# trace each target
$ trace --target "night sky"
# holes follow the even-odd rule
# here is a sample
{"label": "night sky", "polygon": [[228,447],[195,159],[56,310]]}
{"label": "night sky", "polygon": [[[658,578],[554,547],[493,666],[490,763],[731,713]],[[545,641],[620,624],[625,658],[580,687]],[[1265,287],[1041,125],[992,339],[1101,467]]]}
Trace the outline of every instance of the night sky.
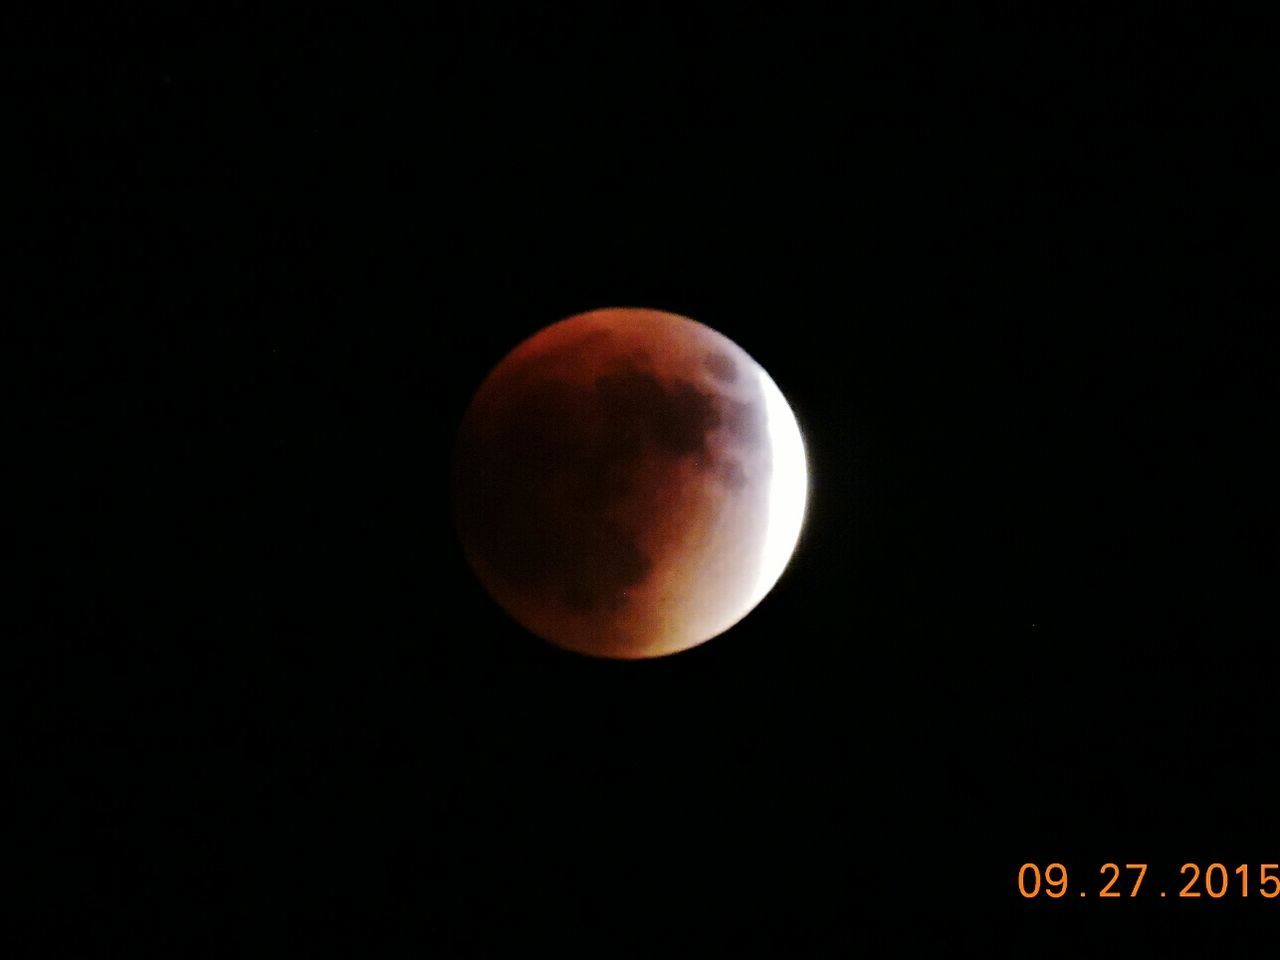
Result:
{"label": "night sky", "polygon": [[[445,6],[294,19],[245,10],[204,21],[164,15],[63,25],[13,53],[19,198],[3,351],[22,375],[9,379],[18,574],[7,606],[19,837],[31,844],[20,957],[181,956],[523,957],[588,950],[595,956],[932,956],[1257,955],[1274,942],[1280,900],[1177,900],[1182,863],[1278,861],[1274,644],[1280,529],[1273,467],[1280,350],[1261,120],[1273,107],[1250,24],[1203,20],[1172,5],[1138,18],[1068,19],[873,10],[802,21],[744,8],[603,24],[590,8],[501,19]],[[449,455],[463,410],[485,374],[521,339],[564,316],[613,304],[669,309],[717,328],[759,360],[793,403],[810,454],[811,501],[798,552],[772,594],[732,631],[684,655],[637,664],[591,660],[552,649],[505,618],[467,570],[448,512]],[[1055,861],[1071,869],[1072,893],[1060,902],[1019,896],[1018,867]],[[1148,897],[1098,902],[1100,864],[1149,862]]]}

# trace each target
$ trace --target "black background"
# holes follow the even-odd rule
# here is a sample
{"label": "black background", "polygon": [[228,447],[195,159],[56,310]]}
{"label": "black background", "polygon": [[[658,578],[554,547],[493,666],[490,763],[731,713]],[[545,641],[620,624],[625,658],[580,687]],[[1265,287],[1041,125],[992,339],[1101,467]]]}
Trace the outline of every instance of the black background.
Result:
{"label": "black background", "polygon": [[[1258,955],[1274,942],[1275,900],[1174,900],[1182,862],[1274,863],[1276,488],[1273,460],[1277,344],[1262,122],[1272,104],[1254,28],[1161,8],[1100,19],[870,9],[803,22],[746,8],[604,23],[588,8],[498,18],[446,7],[295,19],[229,8],[218,19],[115,17],[63,26],[12,52],[22,168],[8,354],[37,392],[13,394],[21,576],[14,584],[18,829],[37,854],[23,874],[30,956],[516,956],[586,947],[598,956],[1093,955],[1114,944],[1138,954]],[[482,376],[520,339],[566,315],[609,304],[655,306],[713,325],[758,358],[793,402],[808,448],[813,489],[800,549],[774,593],[730,633],[662,661],[618,665],[555,652],[507,621],[465,569],[450,523],[445,480],[455,426]],[[1023,901],[1015,877],[1024,861],[1071,867],[1069,897]],[[1097,901],[1105,861],[1151,863],[1142,900]]]}

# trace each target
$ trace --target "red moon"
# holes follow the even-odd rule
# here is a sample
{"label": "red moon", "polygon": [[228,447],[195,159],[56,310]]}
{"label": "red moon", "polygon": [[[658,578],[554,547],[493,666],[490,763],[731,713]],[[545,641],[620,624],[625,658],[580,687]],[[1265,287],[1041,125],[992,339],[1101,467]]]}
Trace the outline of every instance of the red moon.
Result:
{"label": "red moon", "polygon": [[798,541],[807,495],[807,466],[798,424],[782,393],[759,364],[734,342],[707,326],[673,313],[641,308],[608,308],[580,314],[551,325],[518,345],[483,381],[461,423],[454,457],[453,502],[457,530],[467,561],[490,596],[524,628],[562,648],[593,656],[628,659],[663,656],[693,647],[731,628],[759,603],[780,577]]}

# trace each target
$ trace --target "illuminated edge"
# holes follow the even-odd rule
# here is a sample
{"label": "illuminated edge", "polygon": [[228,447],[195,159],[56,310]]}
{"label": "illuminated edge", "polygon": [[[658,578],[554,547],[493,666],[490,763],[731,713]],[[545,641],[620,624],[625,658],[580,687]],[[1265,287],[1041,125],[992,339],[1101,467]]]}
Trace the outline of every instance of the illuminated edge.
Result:
{"label": "illuminated edge", "polygon": [[762,552],[762,560],[753,595],[753,606],[767,595],[780,578],[790,560],[798,541],[805,516],[808,492],[808,470],[804,442],[796,419],[785,397],[766,371],[759,367],[758,373],[763,393],[772,462],[767,506],[768,516]]}

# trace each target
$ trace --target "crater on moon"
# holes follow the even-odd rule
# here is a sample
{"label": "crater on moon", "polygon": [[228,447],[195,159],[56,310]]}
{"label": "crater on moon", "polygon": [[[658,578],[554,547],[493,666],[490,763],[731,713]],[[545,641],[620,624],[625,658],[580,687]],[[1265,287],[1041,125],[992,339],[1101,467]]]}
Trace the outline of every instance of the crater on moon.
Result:
{"label": "crater on moon", "polygon": [[731,383],[737,378],[737,367],[733,360],[724,353],[710,352],[705,355],[703,363],[717,380]]}

